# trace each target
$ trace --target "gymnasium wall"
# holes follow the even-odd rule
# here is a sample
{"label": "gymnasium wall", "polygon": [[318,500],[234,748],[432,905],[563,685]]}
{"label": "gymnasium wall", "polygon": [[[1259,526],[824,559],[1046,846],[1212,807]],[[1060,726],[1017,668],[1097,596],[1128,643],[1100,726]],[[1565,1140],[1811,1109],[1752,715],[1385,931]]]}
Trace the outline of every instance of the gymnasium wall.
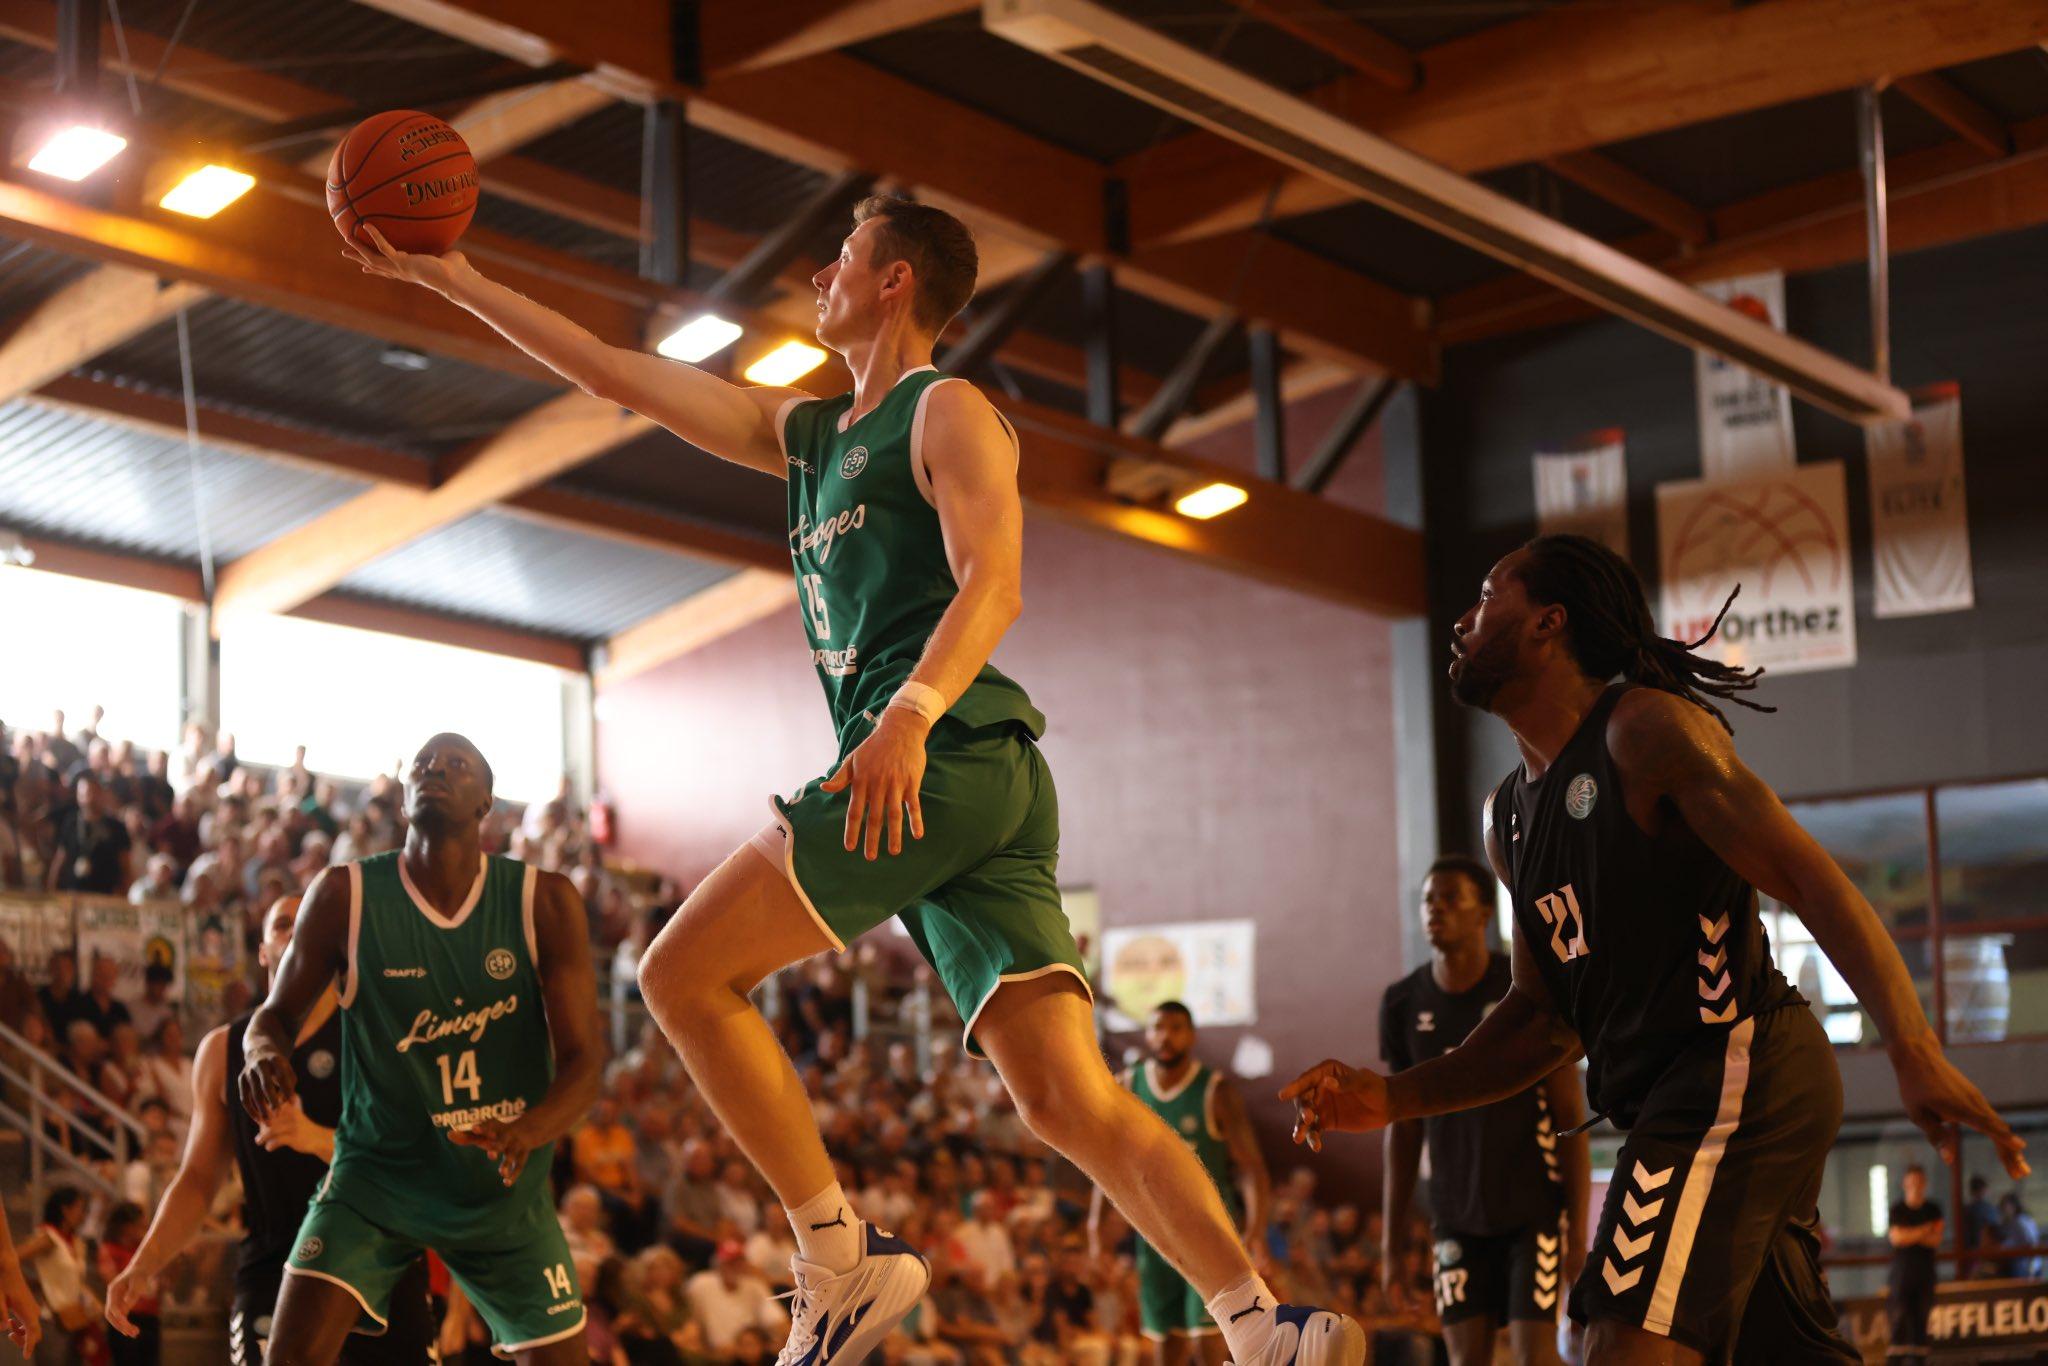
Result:
{"label": "gymnasium wall", "polygon": [[[1787,796],[1820,795],[1884,786],[2048,771],[2048,718],[2040,683],[2048,669],[2048,479],[2043,479],[2043,356],[2048,324],[2048,230],[2036,229],[1900,257],[1892,265],[1893,378],[1905,388],[1952,379],[1962,385],[1965,461],[1977,604],[1972,612],[1880,620],[1871,615],[1868,491],[1861,430],[1796,401],[1793,410],[1800,459],[1845,461],[1856,579],[1858,664],[1850,669],[1767,678],[1757,694],[1777,715],[1735,712],[1738,742],[1748,762]],[[1625,322],[1603,321],[1504,338],[1450,351],[1442,387],[1423,396],[1420,419],[1431,576],[1431,629],[1440,648],[1493,561],[1535,532],[1530,454],[1597,428],[1619,426],[1626,431],[1631,542],[1655,603],[1655,483],[1700,474],[1692,354]],[[1447,703],[1436,708],[1440,829],[1448,842],[1477,840],[1479,802],[1516,760],[1501,723]],[[1790,331],[1840,355],[1868,363],[1866,280],[1861,265],[1788,280]]]}
{"label": "gymnasium wall", "polygon": [[[1061,789],[1063,886],[1095,888],[1106,924],[1255,917],[1257,1026],[1205,1031],[1200,1052],[1227,1065],[1241,1033],[1265,1039],[1285,1076],[1331,1053],[1376,1057],[1376,1002],[1398,970],[1405,900],[1397,895],[1389,623],[1135,544],[1033,515],[1026,525],[1025,613],[995,657],[1050,717],[1044,747]],[[763,622],[598,696],[599,783],[618,806],[622,854],[696,879],[766,821],[768,792],[789,791],[830,764],[833,738],[794,614]],[[1368,439],[1341,474],[1332,496],[1369,509],[1382,503],[1379,449]],[[1305,459],[1348,391],[1296,404],[1288,432],[1294,459]],[[1321,1161],[1332,1184],[1357,1190],[1377,1167],[1377,1143],[1336,1144]],[[1275,1078],[1248,1086],[1275,1162],[1290,1165]],[[1197,449],[1210,458],[1251,464],[1242,428],[1205,440]]]}

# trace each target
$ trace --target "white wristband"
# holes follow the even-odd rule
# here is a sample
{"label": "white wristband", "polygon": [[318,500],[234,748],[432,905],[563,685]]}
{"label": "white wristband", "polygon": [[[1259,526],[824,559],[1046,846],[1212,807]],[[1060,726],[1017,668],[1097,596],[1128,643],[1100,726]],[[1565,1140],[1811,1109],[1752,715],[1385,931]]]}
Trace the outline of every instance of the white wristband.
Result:
{"label": "white wristband", "polygon": [[942,694],[938,689],[913,681],[906,681],[891,698],[888,707],[900,707],[914,712],[922,717],[929,723],[934,723],[945,713],[946,705]]}

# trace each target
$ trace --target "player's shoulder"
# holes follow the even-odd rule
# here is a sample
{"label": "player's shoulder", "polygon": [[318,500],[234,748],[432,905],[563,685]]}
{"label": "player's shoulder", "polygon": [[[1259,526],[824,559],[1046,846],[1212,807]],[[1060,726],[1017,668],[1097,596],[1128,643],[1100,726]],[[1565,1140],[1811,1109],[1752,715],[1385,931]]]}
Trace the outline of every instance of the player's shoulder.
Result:
{"label": "player's shoulder", "polygon": [[1398,1009],[1406,1006],[1420,988],[1424,979],[1431,971],[1430,965],[1426,963],[1388,985],[1383,994],[1383,1004],[1390,1009]]}

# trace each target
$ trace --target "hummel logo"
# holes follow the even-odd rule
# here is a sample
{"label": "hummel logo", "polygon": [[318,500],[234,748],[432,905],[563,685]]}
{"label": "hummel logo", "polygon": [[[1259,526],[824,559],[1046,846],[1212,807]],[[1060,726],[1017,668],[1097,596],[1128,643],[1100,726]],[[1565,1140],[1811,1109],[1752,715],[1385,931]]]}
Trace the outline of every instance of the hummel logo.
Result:
{"label": "hummel logo", "polygon": [[847,1227],[846,1211],[842,1209],[832,1222],[820,1223],[814,1223],[809,1226],[813,1232],[832,1227]]}
{"label": "hummel logo", "polygon": [[1265,1308],[1256,1295],[1253,1304],[1249,1307],[1230,1316],[1228,1321],[1234,1324],[1242,1318],[1255,1313],[1263,1312]]}

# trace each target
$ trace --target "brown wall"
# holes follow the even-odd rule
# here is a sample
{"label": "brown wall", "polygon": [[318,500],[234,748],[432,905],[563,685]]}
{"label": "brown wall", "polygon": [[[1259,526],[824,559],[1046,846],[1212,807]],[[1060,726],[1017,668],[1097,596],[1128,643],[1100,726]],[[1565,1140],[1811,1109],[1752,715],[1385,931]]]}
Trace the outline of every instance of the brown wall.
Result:
{"label": "brown wall", "polygon": [[[1401,970],[1387,623],[1095,532],[1032,517],[1027,526],[1024,614],[995,659],[1029,689],[1051,724],[1043,746],[1059,783],[1063,822],[1062,884],[1096,888],[1106,924],[1249,917],[1257,919],[1257,1027],[1209,1031],[1201,1052],[1226,1064],[1240,1031],[1267,1039],[1284,1073],[1330,1054],[1375,1058],[1378,995]],[[599,699],[599,780],[617,805],[623,855],[692,878],[700,876],[767,819],[767,796],[818,774],[833,758],[825,708],[794,617],[772,619],[603,693]],[[1376,1164],[1377,1144],[1351,1140],[1329,1150],[1330,1183],[1352,1187]],[[1343,474],[1339,496],[1349,503],[1377,504],[1377,452],[1364,446]],[[1289,445],[1309,448],[1339,399],[1302,405]],[[1244,450],[1241,434],[1204,442],[1203,454],[1228,460]],[[1276,1157],[1284,1141],[1279,1105],[1261,1115]],[[1270,1097],[1278,1078],[1247,1087],[1254,1098]]]}

